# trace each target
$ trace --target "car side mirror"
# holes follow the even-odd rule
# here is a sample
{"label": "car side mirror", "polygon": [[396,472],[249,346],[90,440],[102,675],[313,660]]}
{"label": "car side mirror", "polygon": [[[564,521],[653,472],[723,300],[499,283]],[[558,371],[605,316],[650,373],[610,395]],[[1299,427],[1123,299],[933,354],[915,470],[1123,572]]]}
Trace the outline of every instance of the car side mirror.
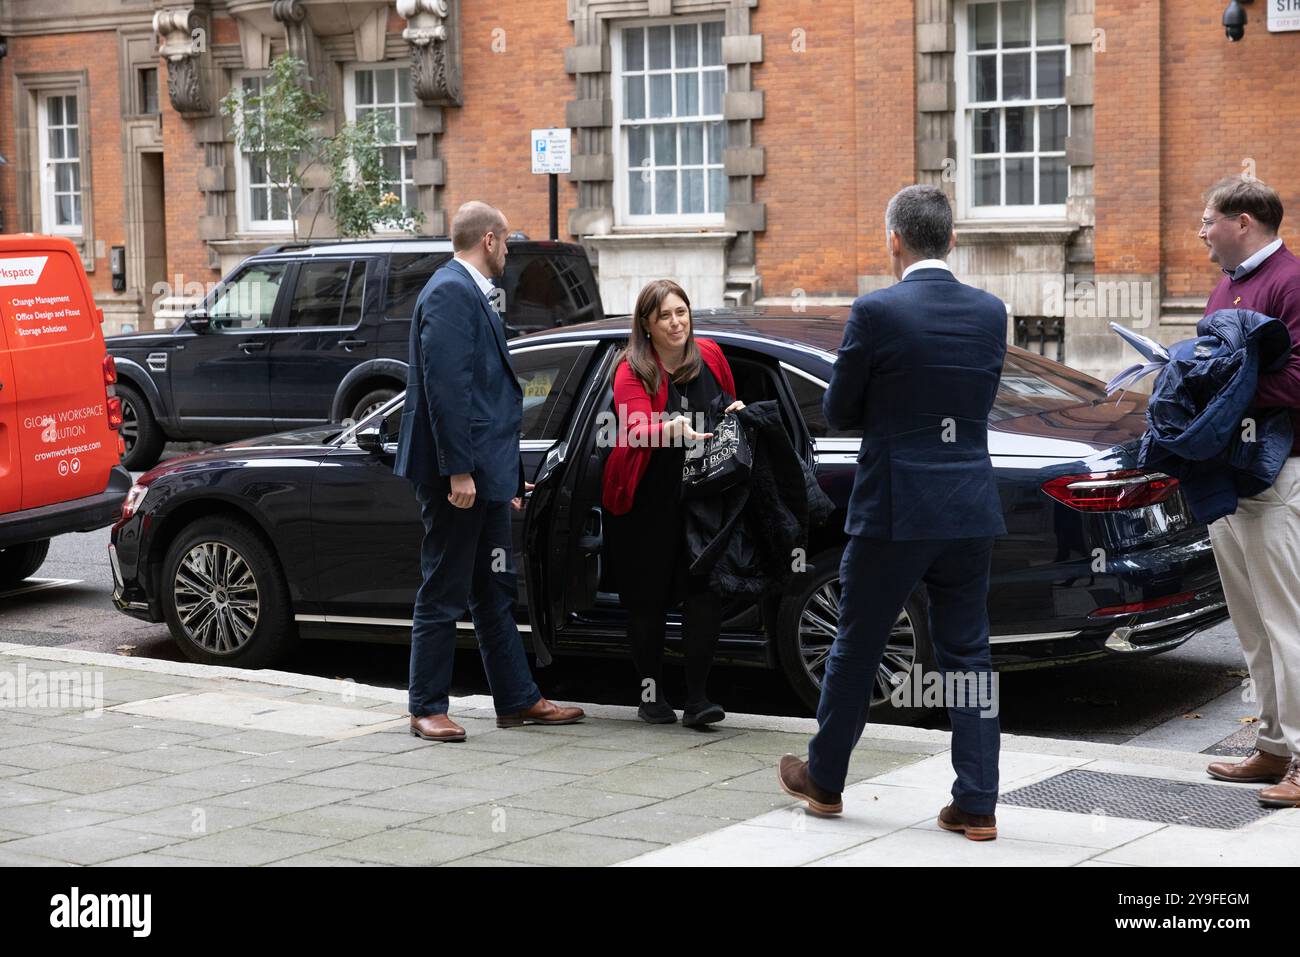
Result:
{"label": "car side mirror", "polygon": [[372,427],[357,431],[355,437],[358,447],[365,452],[372,454],[382,454],[384,450],[384,441],[379,428]]}
{"label": "car side mirror", "polygon": [[197,333],[203,333],[210,330],[211,320],[207,313],[201,310],[189,310],[184,315],[185,321],[191,329]]}

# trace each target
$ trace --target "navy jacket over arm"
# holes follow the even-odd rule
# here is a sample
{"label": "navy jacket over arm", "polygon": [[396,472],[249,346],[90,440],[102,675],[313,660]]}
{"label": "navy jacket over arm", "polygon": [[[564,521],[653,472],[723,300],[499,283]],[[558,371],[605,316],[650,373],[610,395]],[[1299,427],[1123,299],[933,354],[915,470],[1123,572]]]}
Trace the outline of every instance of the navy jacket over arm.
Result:
{"label": "navy jacket over arm", "polygon": [[522,412],[522,391],[511,365],[500,320],[468,272],[454,260],[435,272],[418,298],[411,329],[408,382],[394,473],[421,484],[433,484],[455,474],[468,473],[474,476],[477,496],[484,501],[507,501],[519,494],[522,486],[519,441]]}
{"label": "navy jacket over arm", "polygon": [[1005,533],[1000,500],[987,447],[988,416],[997,391],[1006,350],[1007,314],[1004,304],[992,295],[959,282],[947,269],[930,268],[913,271],[904,281],[855,300],[823,404],[828,422],[837,429],[862,429],[864,434],[845,527],[847,534],[895,541],[986,537]]}

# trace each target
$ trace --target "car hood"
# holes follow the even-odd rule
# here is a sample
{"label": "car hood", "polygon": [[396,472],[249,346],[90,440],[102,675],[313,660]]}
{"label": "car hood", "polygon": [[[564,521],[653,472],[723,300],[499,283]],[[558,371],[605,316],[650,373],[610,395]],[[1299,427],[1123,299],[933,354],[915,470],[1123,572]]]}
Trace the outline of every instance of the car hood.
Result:
{"label": "car hood", "polygon": [[989,427],[989,451],[995,455],[1084,459],[1110,454],[1128,457],[1133,453],[1146,427],[1145,413],[1148,397],[1138,394],[1125,394],[1118,398],[1065,404],[992,422]]}
{"label": "car hood", "polygon": [[235,464],[254,460],[277,459],[293,459],[296,454],[325,448],[329,440],[340,433],[341,426],[331,425],[301,429],[241,440],[202,449],[180,457],[163,461],[140,480],[147,483],[166,473],[213,465],[218,463]]}
{"label": "car hood", "polygon": [[110,353],[129,350],[153,348],[172,344],[178,340],[178,328],[169,330],[137,332],[114,335],[105,337],[105,344]]}

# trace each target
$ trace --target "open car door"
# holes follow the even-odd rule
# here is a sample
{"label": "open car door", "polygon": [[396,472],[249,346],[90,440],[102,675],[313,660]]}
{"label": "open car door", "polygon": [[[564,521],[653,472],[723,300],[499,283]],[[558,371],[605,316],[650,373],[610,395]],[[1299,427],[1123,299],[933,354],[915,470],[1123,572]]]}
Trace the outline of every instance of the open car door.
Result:
{"label": "open car door", "polygon": [[612,424],[611,366],[622,348],[615,342],[595,364],[595,371],[587,383],[567,433],[547,453],[534,480],[523,531],[525,573],[534,648],[539,666],[550,664],[555,644],[575,613],[595,607],[598,588],[603,535],[601,492],[604,460],[617,433]]}

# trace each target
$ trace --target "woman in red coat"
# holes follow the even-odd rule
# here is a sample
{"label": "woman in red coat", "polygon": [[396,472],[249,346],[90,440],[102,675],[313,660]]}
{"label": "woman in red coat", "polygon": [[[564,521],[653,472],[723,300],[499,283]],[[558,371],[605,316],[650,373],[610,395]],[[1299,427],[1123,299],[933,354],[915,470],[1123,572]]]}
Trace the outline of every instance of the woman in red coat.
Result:
{"label": "woman in red coat", "polygon": [[687,695],[681,722],[688,726],[701,726],[723,720],[724,710],[707,699],[706,685],[720,629],[721,599],[703,581],[686,574],[685,512],[679,501],[685,445],[708,437],[701,418],[719,392],[731,400],[726,411],[741,409],[730,367],[716,342],[694,338],[689,300],[679,284],[665,279],[648,283],[637,298],[628,345],[614,367],[613,386],[619,437],[604,466],[602,502],[605,514],[605,536],[622,603],[629,616],[628,635],[633,660],[641,679],[639,715],[649,723],[673,723],[677,716],[662,695],[662,666],[666,613],[681,602]]}

